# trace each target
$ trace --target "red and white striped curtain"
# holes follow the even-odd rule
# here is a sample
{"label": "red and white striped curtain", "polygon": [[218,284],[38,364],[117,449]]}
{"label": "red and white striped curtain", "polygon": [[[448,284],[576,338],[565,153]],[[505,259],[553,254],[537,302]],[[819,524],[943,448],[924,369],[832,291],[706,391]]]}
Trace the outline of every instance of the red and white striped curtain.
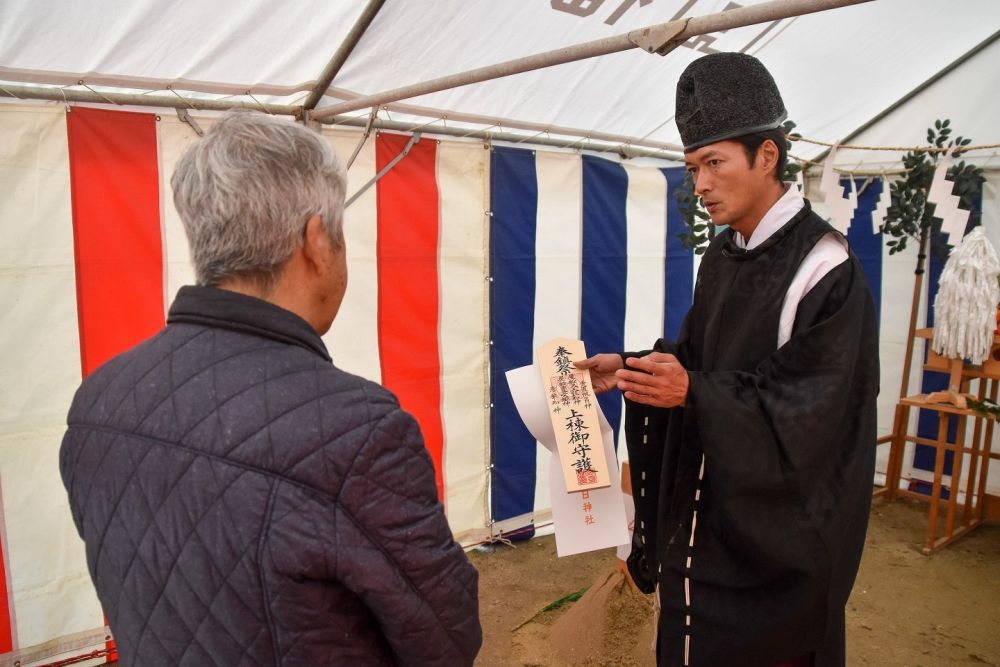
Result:
{"label": "red and white striped curtain", "polygon": [[[58,453],[70,401],[82,378],[106,360],[159,330],[176,291],[194,280],[183,229],[172,203],[169,179],[178,158],[197,134],[172,116],[77,107],[0,107],[0,341],[3,350],[0,394],[0,664],[49,664],[73,655],[108,651],[107,633],[59,475]],[[387,385],[418,420],[437,473],[439,493],[457,540],[471,543],[488,534],[486,495],[489,471],[487,433],[488,373],[486,253],[488,151],[478,142],[440,144],[426,138],[415,145],[408,156],[347,210],[345,223],[350,279],[342,310],[325,340],[337,366]],[[350,171],[348,194],[355,192],[401,151],[408,137],[385,135],[367,140]],[[343,160],[354,152],[361,133],[323,132]]]}

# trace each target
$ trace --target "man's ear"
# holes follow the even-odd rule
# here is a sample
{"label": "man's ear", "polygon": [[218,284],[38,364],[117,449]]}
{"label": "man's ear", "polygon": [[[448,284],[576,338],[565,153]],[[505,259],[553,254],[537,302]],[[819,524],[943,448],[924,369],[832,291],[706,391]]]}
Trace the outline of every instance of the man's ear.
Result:
{"label": "man's ear", "polygon": [[332,242],[319,215],[314,215],[307,221],[302,246],[303,257],[311,271],[322,272],[326,269],[328,253]]}
{"label": "man's ear", "polygon": [[774,141],[770,139],[766,139],[759,147],[757,153],[755,163],[768,175],[773,172],[777,178],[776,170],[780,153],[778,148]]}

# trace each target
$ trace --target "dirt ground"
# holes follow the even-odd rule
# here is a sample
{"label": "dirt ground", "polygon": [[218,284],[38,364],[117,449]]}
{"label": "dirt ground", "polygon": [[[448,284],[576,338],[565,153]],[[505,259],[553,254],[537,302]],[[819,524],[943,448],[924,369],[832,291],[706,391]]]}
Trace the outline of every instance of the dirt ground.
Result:
{"label": "dirt ground", "polygon": [[[986,525],[929,558],[920,552],[926,528],[926,504],[906,500],[888,504],[874,503],[862,565],[847,610],[847,665],[934,667],[956,665],[1000,665],[1000,525]],[[480,611],[485,641],[476,664],[484,667],[653,665],[651,598],[631,592],[614,570],[614,549],[557,559],[553,537],[547,536],[520,543],[514,548],[502,545],[481,547],[469,555],[480,574]],[[543,608],[585,588],[587,596],[548,611]],[[583,609],[596,609],[600,618],[584,618]]]}

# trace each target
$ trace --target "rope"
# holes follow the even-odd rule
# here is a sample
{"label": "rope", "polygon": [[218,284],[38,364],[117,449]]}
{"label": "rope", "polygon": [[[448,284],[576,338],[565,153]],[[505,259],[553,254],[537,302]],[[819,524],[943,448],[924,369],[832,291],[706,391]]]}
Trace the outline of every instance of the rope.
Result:
{"label": "rope", "polygon": [[[482,131],[489,132],[492,128],[496,128],[500,131],[502,131],[502,126],[500,120],[490,125],[485,127]],[[460,135],[458,138],[466,138],[482,130],[478,129],[471,129],[468,133]]]}
{"label": "rope", "polygon": [[[875,177],[902,176],[910,173],[912,169],[903,168],[889,169],[873,169],[871,166],[865,167],[859,164],[858,168],[834,167],[834,171],[840,174],[863,177]],[[823,167],[824,162],[815,161],[801,157],[789,152],[787,157],[803,165],[803,172],[807,172],[812,167]],[[976,148],[992,148],[994,145],[984,145]],[[981,167],[982,169],[994,156],[990,156],[987,160]],[[897,149],[887,149],[885,150],[914,150],[901,148]],[[939,152],[945,149],[935,149],[932,152]],[[1000,149],[1000,144],[996,146]]]}
{"label": "rope", "polygon": [[187,104],[190,109],[197,110],[197,107],[193,106],[190,101],[182,96],[169,85],[165,88],[175,95],[175,96],[186,104]]}
{"label": "rope", "polygon": [[404,132],[411,133],[419,132],[418,131],[439,121],[444,121],[448,120],[446,115],[438,118],[434,118],[424,123],[411,127]]}
{"label": "rope", "polygon": [[116,106],[120,106],[120,103],[115,102],[108,98],[102,93],[94,89],[82,80],[78,81],[78,85],[82,86],[91,92],[99,96],[103,99],[108,103]]}
{"label": "rope", "polygon": [[529,136],[512,143],[519,144],[529,142],[543,135],[545,135],[547,139],[551,136],[548,130],[543,130],[533,135]]}
{"label": "rope", "polygon": [[548,527],[553,525],[553,521],[549,520],[544,522],[536,523],[505,533],[501,532],[490,536],[482,540],[468,544],[464,544],[462,548],[465,550],[471,549],[481,545],[502,543],[513,548],[518,548],[509,538],[519,536],[532,530],[536,530]]}
{"label": "rope", "polygon": [[909,147],[887,146],[867,146],[832,143],[804,137],[793,133],[789,138],[794,141],[799,141],[839,149],[845,149],[879,151],[941,153],[958,150],[963,153],[977,150],[1000,149],[1000,143],[988,144],[960,147],[961,146],[941,147],[919,146]]}
{"label": "rope", "polygon": [[62,667],[102,657],[110,657],[115,651],[115,649],[102,649],[100,650],[95,650],[89,653],[76,656],[41,665],[41,667]]}
{"label": "rope", "polygon": [[252,93],[252,91],[246,91],[246,96],[250,97],[260,108],[260,109],[268,114],[273,116],[274,114],[261,103]]}

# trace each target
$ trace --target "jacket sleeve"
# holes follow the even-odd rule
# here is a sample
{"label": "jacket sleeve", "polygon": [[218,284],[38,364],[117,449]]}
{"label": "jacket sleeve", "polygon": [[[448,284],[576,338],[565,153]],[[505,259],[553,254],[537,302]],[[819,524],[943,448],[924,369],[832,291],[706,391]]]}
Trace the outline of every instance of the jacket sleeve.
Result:
{"label": "jacket sleeve", "polygon": [[[672,486],[672,479],[663,479],[662,473],[666,451],[665,444],[672,417],[681,409],[666,409],[641,404],[625,399],[624,428],[633,493],[632,498],[635,508],[635,518],[631,552],[627,560],[627,566],[634,583],[643,593],[652,593],[655,589],[657,578],[657,544],[659,529],[659,500],[662,494]],[[623,363],[626,358],[644,356],[652,352],[661,352],[682,355],[682,344],[686,339],[686,318],[677,343],[663,339],[656,340],[652,350],[632,353],[622,353]]]}
{"label": "jacket sleeve", "polygon": [[360,557],[338,558],[338,579],[356,592],[377,619],[399,665],[448,666],[472,665],[482,641],[478,610],[478,574],[454,540],[437,496],[434,469],[414,418],[396,408],[377,422],[366,444],[360,449],[338,497],[338,504],[352,525],[371,541],[368,549],[355,550]]}

